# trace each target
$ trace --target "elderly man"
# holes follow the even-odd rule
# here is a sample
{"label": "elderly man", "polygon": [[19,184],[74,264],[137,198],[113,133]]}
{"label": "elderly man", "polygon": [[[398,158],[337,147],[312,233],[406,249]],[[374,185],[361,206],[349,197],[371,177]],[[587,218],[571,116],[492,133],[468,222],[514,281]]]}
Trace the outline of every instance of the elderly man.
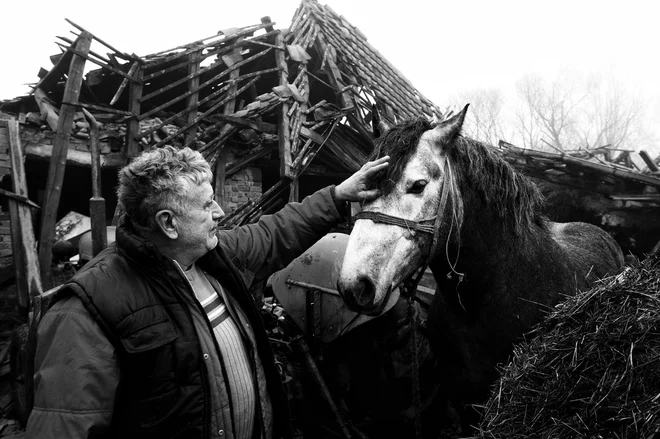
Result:
{"label": "elderly man", "polygon": [[258,309],[247,288],[282,268],[339,223],[344,202],[376,198],[377,191],[366,189],[369,178],[387,165],[386,159],[370,162],[340,185],[320,190],[299,203],[290,203],[274,215],[264,216],[258,223],[226,231],[218,230],[217,222],[225,215],[214,199],[211,168],[197,151],[165,147],[143,153],[120,171],[118,197],[126,212],[117,232],[116,241],[89,263],[61,288],[61,297],[45,315],[39,327],[34,379],[35,401],[27,426],[27,438],[227,438],[246,439],[290,436],[288,406]]}

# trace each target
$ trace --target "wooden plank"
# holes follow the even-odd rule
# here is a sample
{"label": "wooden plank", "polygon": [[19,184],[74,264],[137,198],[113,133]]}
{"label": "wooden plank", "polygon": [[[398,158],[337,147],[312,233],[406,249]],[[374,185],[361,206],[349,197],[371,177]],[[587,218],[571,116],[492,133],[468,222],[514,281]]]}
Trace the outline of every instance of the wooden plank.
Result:
{"label": "wooden plank", "polygon": [[302,135],[314,141],[315,142],[320,144],[324,142],[325,138],[321,135],[314,131],[305,127],[301,127],[301,135]]}
{"label": "wooden plank", "polygon": [[126,159],[129,160],[138,155],[140,150],[138,142],[139,126],[139,119],[141,107],[141,98],[143,90],[143,82],[141,79],[145,70],[141,67],[139,67],[135,75],[138,81],[130,84],[129,91],[129,111],[131,114],[131,118],[127,121],[126,144]]}
{"label": "wooden plank", "polygon": [[[280,178],[292,178],[291,165],[292,161],[291,152],[291,145],[289,119],[288,114],[289,106],[288,101],[283,101],[278,108],[278,125],[280,168]],[[281,69],[279,75],[279,86],[288,86],[288,69],[286,61],[286,51],[275,51],[275,57],[276,65]],[[275,44],[279,46],[284,46],[284,40],[283,36],[280,32],[275,39]]]}
{"label": "wooden plank", "polygon": [[188,143],[194,143],[197,132],[197,125],[193,123],[197,116],[198,112],[197,107],[199,99],[199,94],[197,90],[201,78],[197,74],[200,70],[200,66],[202,53],[201,50],[191,53],[189,56],[188,72],[189,76],[192,76],[188,83],[188,89],[190,93],[187,99],[186,106],[189,110],[187,117],[187,123],[191,125],[191,126],[186,135],[185,142]]}
{"label": "wooden plank", "polygon": [[[39,257],[43,285],[48,289],[52,286],[50,271],[52,259],[52,250],[56,219],[65,172],[69,138],[72,129],[76,108],[70,105],[63,104],[60,112],[60,116],[52,153],[46,187],[45,207],[42,211],[42,222],[40,239]],[[82,82],[85,63],[85,58],[76,55],[72,58],[64,93],[64,100],[68,102],[78,102]],[[78,40],[76,47],[79,52],[86,53],[89,49],[91,42],[91,34],[83,32]]]}
{"label": "wooden plank", "polygon": [[648,167],[651,172],[658,172],[659,170],[658,166],[657,166],[649,155],[645,150],[640,150],[639,153],[640,156],[644,161]]}
{"label": "wooden plank", "polygon": [[48,90],[62,78],[64,74],[68,69],[70,64],[73,57],[73,53],[67,51],[61,56],[57,62],[45,76],[36,84],[35,88],[40,88],[44,90]]}
{"label": "wooden plank", "polygon": [[[29,309],[32,297],[43,292],[42,284],[40,276],[39,262],[31,212],[28,205],[10,199],[9,205],[11,214],[12,236],[12,245],[18,294],[18,305],[26,314]],[[7,123],[10,151],[10,158],[12,169],[12,178],[13,190],[17,195],[27,198],[28,194],[18,122],[10,119]]]}

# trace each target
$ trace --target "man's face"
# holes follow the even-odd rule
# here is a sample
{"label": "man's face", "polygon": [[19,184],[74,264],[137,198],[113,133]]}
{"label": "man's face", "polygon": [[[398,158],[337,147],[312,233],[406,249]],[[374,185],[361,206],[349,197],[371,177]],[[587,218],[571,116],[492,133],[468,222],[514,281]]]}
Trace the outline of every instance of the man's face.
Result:
{"label": "man's face", "polygon": [[178,221],[177,227],[178,235],[177,243],[182,257],[176,260],[194,262],[209,251],[215,248],[218,242],[216,235],[217,229],[217,222],[224,216],[224,212],[215,201],[211,184],[207,182],[200,185],[190,185],[186,195],[185,212],[177,215]]}

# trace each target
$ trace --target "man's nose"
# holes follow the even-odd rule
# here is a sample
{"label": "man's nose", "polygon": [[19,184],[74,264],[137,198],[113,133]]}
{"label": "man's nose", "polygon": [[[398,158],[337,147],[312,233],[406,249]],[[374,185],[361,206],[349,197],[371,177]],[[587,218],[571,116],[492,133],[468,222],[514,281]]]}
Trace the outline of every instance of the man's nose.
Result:
{"label": "man's nose", "polygon": [[213,218],[216,220],[219,220],[225,216],[225,214],[224,212],[217,202],[217,201],[214,200]]}

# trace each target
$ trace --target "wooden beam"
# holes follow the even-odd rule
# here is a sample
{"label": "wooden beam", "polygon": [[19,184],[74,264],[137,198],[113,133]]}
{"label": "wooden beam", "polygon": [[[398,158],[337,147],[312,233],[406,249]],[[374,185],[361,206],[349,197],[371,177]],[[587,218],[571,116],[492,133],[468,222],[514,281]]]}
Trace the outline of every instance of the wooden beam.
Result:
{"label": "wooden beam", "polygon": [[341,79],[341,73],[336,64],[335,51],[334,47],[325,43],[322,38],[317,38],[315,44],[317,47],[317,51],[322,55],[326,65],[325,69],[331,86],[339,96],[342,109],[349,109],[354,107],[354,106],[346,88]]}
{"label": "wooden beam", "polygon": [[[41,267],[42,283],[49,289],[52,285],[50,272],[52,259],[52,249],[57,215],[66,166],[66,160],[68,149],[69,136],[72,129],[76,109],[73,105],[63,104],[61,110],[50,163],[46,187],[45,207],[42,211],[42,217],[39,254],[39,260]],[[85,63],[85,58],[75,55],[71,61],[64,93],[64,100],[68,102],[78,102],[82,83]],[[82,32],[76,46],[76,50],[83,53],[88,53],[91,43],[91,33]]]}
{"label": "wooden beam", "polygon": [[239,159],[233,161],[226,164],[225,173],[225,178],[230,176],[246,167],[251,163],[255,161],[268,154],[276,148],[274,144],[267,146],[263,146],[252,149],[249,153]]}
{"label": "wooden beam", "polygon": [[224,192],[225,186],[226,173],[227,155],[227,150],[223,148],[220,152],[215,164],[215,199],[218,205],[224,210],[226,207]]}
{"label": "wooden beam", "polygon": [[[240,52],[241,42],[244,37],[239,37],[235,44],[235,49],[231,54],[221,57],[231,71],[229,79],[231,85],[230,86],[227,92],[230,97],[224,105],[222,115],[232,115],[235,110],[235,99],[238,94],[237,90],[238,86],[238,79],[240,75],[240,71],[239,68],[233,68],[237,65],[240,65],[243,59]],[[230,123],[225,123],[222,127],[220,133],[219,138],[227,138],[234,129],[234,126]],[[223,181],[225,177],[224,169],[216,178],[222,177]],[[224,151],[224,144],[220,146]]]}
{"label": "wooden beam", "polygon": [[[517,155],[523,157],[530,157],[534,159],[549,159],[555,162],[561,162],[585,169],[598,172],[604,176],[609,175],[615,176],[624,179],[646,184],[660,189],[660,178],[644,174],[630,170],[622,169],[608,165],[596,163],[570,156],[541,151],[520,148],[505,142],[500,141],[500,146],[504,146],[506,151],[510,151],[512,155]],[[509,153],[505,151],[504,157],[506,160]]]}
{"label": "wooden beam", "polygon": [[[207,67],[194,74],[190,74],[171,83],[161,88],[141,97],[139,101],[143,102],[175,87],[191,79],[195,76],[200,76],[206,71]],[[267,49],[248,58],[230,66],[219,74],[214,77],[215,81],[231,72],[238,69],[245,64],[249,62],[265,55],[273,49]],[[208,80],[207,82],[204,84],[208,84]]]}
{"label": "wooden beam", "polygon": [[0,188],[0,194],[18,202],[29,206],[36,209],[41,209],[41,206],[40,206],[32,201],[28,198],[23,196],[18,195],[10,191],[5,190]]}
{"label": "wooden beam", "polygon": [[[42,282],[40,276],[39,262],[30,206],[10,198],[9,202],[12,242],[19,307],[26,316],[30,307],[32,298],[43,292]],[[9,152],[12,171],[11,175],[14,193],[19,196],[28,198],[26,177],[20,140],[19,125],[15,119],[6,121],[9,143]]]}
{"label": "wooden beam", "polygon": [[138,135],[140,130],[139,125],[139,119],[141,107],[141,98],[143,90],[143,83],[142,78],[144,71],[143,67],[139,67],[135,75],[138,81],[130,83],[129,94],[129,103],[128,107],[131,117],[127,122],[126,143],[126,159],[129,160],[134,157],[137,156],[140,150],[138,142]]}
{"label": "wooden beam", "polygon": [[[214,104],[213,106],[197,117],[193,124],[197,124],[203,120],[207,116],[231,99],[235,98],[239,94],[247,89],[259,79],[259,77],[254,78],[234,93],[230,94],[224,98],[219,102]],[[171,134],[156,144],[155,147],[159,147],[165,144],[183,132],[190,128],[190,124],[186,124],[185,126],[180,128],[175,133]],[[208,143],[204,146],[209,148],[212,143],[214,144],[217,143],[218,139],[222,139],[222,136],[217,136],[214,140]]]}
{"label": "wooden beam", "polygon": [[41,115],[46,121],[50,128],[54,131],[56,131],[58,126],[59,116],[56,111],[54,106],[49,102],[46,94],[40,87],[36,87],[34,91],[34,97],[37,104],[40,110]]}
{"label": "wooden beam", "polygon": [[82,51],[77,48],[69,47],[64,46],[58,43],[57,44],[63,49],[70,52],[95,64],[129,80],[133,81],[136,79],[131,77],[126,73],[108,64],[89,56],[89,51]]}
{"label": "wooden beam", "polygon": [[658,166],[656,165],[652,159],[645,150],[640,150],[639,153],[640,156],[644,161],[648,167],[651,172],[658,172],[659,170]]}
{"label": "wooden beam", "polygon": [[[53,151],[53,145],[43,144],[39,144],[35,145],[25,145],[25,157],[33,159],[48,160],[52,157]],[[91,166],[92,161],[90,152],[70,149],[67,154],[66,161],[67,165],[83,166],[87,167]],[[115,153],[105,154],[101,155],[101,168],[115,168],[123,166],[125,164],[123,154],[119,152]]]}
{"label": "wooden beam", "polygon": [[[289,107],[288,101],[283,101],[278,108],[278,125],[280,168],[280,177],[284,178],[293,179],[291,168],[292,159],[291,154],[291,145],[289,119],[288,113]],[[288,86],[288,67],[286,61],[286,51],[275,51],[275,57],[276,65],[280,68],[279,81],[279,86]],[[284,36],[280,33],[275,36],[275,45],[284,47]]]}
{"label": "wooden beam", "polygon": [[92,248],[92,255],[95,256],[103,250],[107,245],[107,239],[105,205],[105,200],[102,196],[102,187],[99,136],[99,124],[96,120],[93,115],[83,108],[83,112],[90,125],[90,142],[92,185],[92,196],[89,203],[91,228]]}
{"label": "wooden beam", "polygon": [[85,29],[70,20],[65,18],[66,21],[80,31],[89,35],[107,48],[115,52],[115,55],[125,59],[131,59],[132,57],[125,53],[119,51],[98,37],[85,30]]}
{"label": "wooden beam", "polygon": [[70,105],[95,111],[120,115],[129,117],[133,115],[126,111],[120,110],[110,107],[79,102],[75,103],[69,102],[61,102],[64,104]]}
{"label": "wooden beam", "polygon": [[[120,97],[129,82],[128,78],[124,78],[120,86],[111,100],[109,105],[114,105]],[[139,67],[138,61],[134,61],[130,68],[128,72],[128,77],[133,77]]]}
{"label": "wooden beam", "polygon": [[187,97],[186,106],[189,110],[187,116],[187,123],[191,126],[186,135],[185,142],[191,144],[195,142],[197,131],[197,126],[194,122],[198,113],[197,107],[199,99],[199,94],[197,89],[201,78],[197,74],[200,70],[200,66],[202,53],[201,50],[189,54],[188,74],[191,78],[188,82],[188,91],[192,93]]}
{"label": "wooden beam", "polygon": [[254,129],[263,133],[277,135],[277,125],[265,122],[262,122],[250,119],[233,116],[231,115],[218,114],[212,116],[212,118],[221,120],[232,123],[234,125],[241,126]]}
{"label": "wooden beam", "polygon": [[[106,63],[110,64],[114,67],[119,69],[120,65],[117,61],[112,54],[108,54],[108,58],[107,58],[100,54],[91,50],[90,49],[89,54],[91,55]],[[68,38],[60,36],[56,37],[58,38],[70,45],[74,44],[74,42]]]}
{"label": "wooden beam", "polygon": [[[216,78],[212,78],[201,84],[195,90],[187,92],[177,96],[169,101],[162,104],[140,115],[139,120],[142,120],[175,103],[202,89],[210,84],[217,84]],[[231,86],[230,82],[217,89],[206,97],[198,102],[197,108],[200,108],[203,104],[224,92]],[[243,75],[238,79],[240,80],[272,72],[278,70],[278,68],[272,68]],[[186,108],[162,122],[165,124],[188,112],[190,108]],[[141,133],[138,137],[141,138],[146,136],[161,127],[157,127],[149,131]],[[222,72],[219,76],[225,75]]]}
{"label": "wooden beam", "polygon": [[288,202],[298,202],[299,200],[299,181],[297,177],[291,181],[289,191],[290,189],[289,198]]}
{"label": "wooden beam", "polygon": [[[223,45],[232,40],[238,37],[243,37],[252,35],[257,31],[274,25],[276,23],[266,23],[268,24],[254,25],[242,28],[236,32],[226,36],[222,30],[212,36],[194,41],[185,45],[147,55],[146,58],[151,58],[176,57],[186,55],[195,50],[190,48],[191,45],[199,43],[219,37],[222,32],[223,39],[219,40],[215,40],[204,44],[203,48],[211,46],[216,46]],[[263,39],[269,36],[270,32],[267,33],[253,38]],[[168,53],[180,49],[187,49],[187,50],[169,55]],[[161,58],[156,60],[161,63]]]}

